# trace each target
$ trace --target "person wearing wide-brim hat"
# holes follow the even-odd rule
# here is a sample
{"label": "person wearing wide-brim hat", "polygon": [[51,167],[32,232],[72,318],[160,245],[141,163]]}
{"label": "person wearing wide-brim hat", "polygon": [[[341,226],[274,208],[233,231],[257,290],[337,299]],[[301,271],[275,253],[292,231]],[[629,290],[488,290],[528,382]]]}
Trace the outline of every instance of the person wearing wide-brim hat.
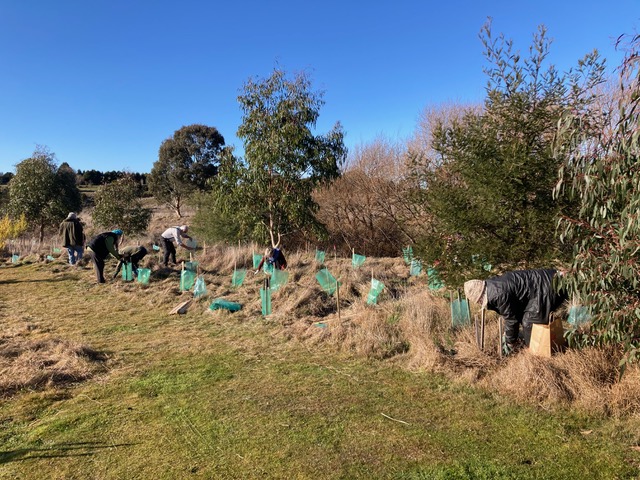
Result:
{"label": "person wearing wide-brim hat", "polygon": [[93,263],[98,283],[105,283],[104,273],[104,262],[110,255],[119,260],[122,258],[118,250],[118,244],[123,234],[122,230],[116,229],[111,231],[102,233],[92,238],[87,245],[87,250]]}
{"label": "person wearing wide-brim hat", "polygon": [[567,298],[566,293],[558,290],[553,281],[558,272],[553,269],[538,269],[507,272],[502,275],[482,280],[470,280],[464,283],[465,295],[469,301],[496,312],[503,317],[505,328],[503,342],[503,346],[506,353],[510,353],[517,346],[520,328],[522,324],[522,336],[525,345],[529,346],[532,324],[549,324],[549,314],[560,307]]}

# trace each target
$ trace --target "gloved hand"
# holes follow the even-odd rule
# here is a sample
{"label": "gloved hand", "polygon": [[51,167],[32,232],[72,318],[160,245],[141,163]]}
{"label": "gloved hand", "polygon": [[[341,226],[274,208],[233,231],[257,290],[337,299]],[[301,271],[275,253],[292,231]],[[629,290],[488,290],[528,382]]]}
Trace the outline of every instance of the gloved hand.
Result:
{"label": "gloved hand", "polygon": [[507,356],[514,352],[515,348],[515,345],[511,344],[512,343],[507,342],[506,336],[504,333],[501,339],[502,356]]}

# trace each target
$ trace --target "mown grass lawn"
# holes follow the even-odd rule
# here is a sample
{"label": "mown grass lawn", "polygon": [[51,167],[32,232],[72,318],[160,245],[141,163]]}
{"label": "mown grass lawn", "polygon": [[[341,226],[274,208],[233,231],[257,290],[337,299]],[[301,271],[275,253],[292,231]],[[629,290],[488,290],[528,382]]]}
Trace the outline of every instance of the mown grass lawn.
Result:
{"label": "mown grass lawn", "polygon": [[377,362],[349,356],[286,339],[281,329],[250,310],[234,314],[206,312],[206,303],[198,304],[183,316],[171,316],[156,296],[169,294],[161,289],[141,288],[133,294],[113,284],[94,285],[91,270],[72,271],[64,265],[35,265],[0,268],[0,320],[7,329],[19,330],[22,322],[31,325],[25,338],[54,337],[81,342],[110,355],[108,372],[71,387],[19,392],[0,401],[0,478],[45,479],[305,478],[324,479],[378,478],[385,479],[592,479],[638,478],[640,455],[631,446],[633,434],[622,420],[591,418],[575,412],[550,412],[516,405],[483,392],[453,384],[435,375],[408,372],[393,362]]}

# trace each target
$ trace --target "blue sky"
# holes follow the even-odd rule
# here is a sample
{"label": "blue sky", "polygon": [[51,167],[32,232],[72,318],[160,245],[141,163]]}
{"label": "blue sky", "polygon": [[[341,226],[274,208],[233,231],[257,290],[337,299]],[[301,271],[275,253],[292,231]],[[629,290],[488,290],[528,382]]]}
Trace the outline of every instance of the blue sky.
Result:
{"label": "blue sky", "polygon": [[594,1],[417,1],[286,1],[250,0],[217,2],[201,0],[153,1],[0,0],[0,172],[13,171],[15,164],[31,155],[37,145],[44,145],[75,169],[150,171],[162,141],[182,126],[200,122],[217,128],[228,144],[243,149],[235,134],[242,119],[237,97],[248,77],[268,77],[276,66],[290,72],[307,71],[314,89],[326,92],[316,133],[327,132],[337,120],[343,124],[349,149],[383,135],[393,140],[404,139],[413,132],[420,112],[427,106],[448,102],[479,102],[484,98],[483,49],[477,34],[488,16],[493,17],[493,32],[513,38],[516,48],[526,53],[538,25],[545,24],[554,41],[549,60],[562,71],[576,65],[578,59],[596,47],[613,67],[621,58],[612,45],[620,34],[637,32],[640,15],[640,0]]}

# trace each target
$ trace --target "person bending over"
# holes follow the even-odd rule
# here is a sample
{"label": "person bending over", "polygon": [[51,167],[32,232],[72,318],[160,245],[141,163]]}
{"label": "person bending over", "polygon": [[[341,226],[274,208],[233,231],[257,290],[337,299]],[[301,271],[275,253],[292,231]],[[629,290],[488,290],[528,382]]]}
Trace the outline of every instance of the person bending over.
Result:
{"label": "person bending over", "polygon": [[121,229],[116,229],[109,232],[104,232],[92,238],[87,245],[87,249],[94,266],[98,283],[105,283],[104,273],[104,262],[110,255],[119,260],[121,259],[120,253],[118,251],[118,243],[123,233]]}
{"label": "person bending over", "polygon": [[558,273],[555,269],[533,269],[507,272],[499,276],[492,277],[485,280],[470,280],[464,283],[464,289],[467,299],[497,313],[503,317],[505,329],[503,339],[504,352],[509,353],[516,348],[519,336],[520,326],[522,326],[522,335],[525,345],[529,346],[532,324],[549,324],[550,313],[560,307],[567,298],[567,293],[557,290],[554,279]]}
{"label": "person bending over", "polygon": [[121,250],[122,257],[118,263],[113,278],[115,279],[119,273],[124,263],[131,263],[132,267],[132,273],[135,278],[138,274],[139,262],[147,255],[148,251],[144,246],[128,246]]}
{"label": "person bending over", "polygon": [[163,263],[164,267],[168,267],[169,258],[171,259],[174,265],[177,263],[176,258],[176,249],[174,245],[174,241],[177,245],[189,250],[194,250],[194,249],[184,244],[182,238],[192,239],[187,233],[189,228],[186,224],[181,226],[175,226],[167,229],[162,233]]}

